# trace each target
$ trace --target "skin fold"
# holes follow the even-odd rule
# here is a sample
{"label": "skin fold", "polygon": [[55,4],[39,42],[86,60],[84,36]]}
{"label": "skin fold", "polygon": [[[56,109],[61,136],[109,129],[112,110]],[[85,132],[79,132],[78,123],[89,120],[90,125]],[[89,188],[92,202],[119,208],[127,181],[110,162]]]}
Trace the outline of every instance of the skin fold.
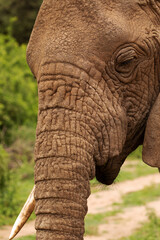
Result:
{"label": "skin fold", "polygon": [[[39,107],[35,149],[35,172],[36,228],[37,232],[36,239],[41,240],[82,240],[84,232],[84,220],[87,210],[87,199],[90,193],[89,180],[96,176],[99,181],[105,184],[111,184],[119,173],[120,168],[128,154],[144,141],[144,134],[148,117],[160,91],[160,76],[159,71],[160,57],[159,53],[160,47],[160,5],[159,1],[117,0],[67,0],[63,1],[49,0],[44,0],[36,20],[27,49],[27,61],[38,83]],[[155,166],[160,167],[157,158]],[[147,133],[146,140],[150,141]],[[159,127],[155,131],[160,131]]]}

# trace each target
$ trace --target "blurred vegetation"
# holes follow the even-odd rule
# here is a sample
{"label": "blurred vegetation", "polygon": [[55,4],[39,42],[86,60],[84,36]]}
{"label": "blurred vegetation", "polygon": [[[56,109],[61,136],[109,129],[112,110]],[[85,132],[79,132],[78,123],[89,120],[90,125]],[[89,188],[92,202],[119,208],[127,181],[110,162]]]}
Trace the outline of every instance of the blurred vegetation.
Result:
{"label": "blurred vegetation", "polygon": [[34,168],[33,153],[35,138],[35,130],[37,118],[37,84],[26,62],[26,44],[19,45],[15,39],[10,35],[0,34],[0,109],[0,225],[13,224],[20,210],[28,196],[33,186],[34,182],[33,170]]}
{"label": "blurred vegetation", "polygon": [[27,43],[32,29],[38,12],[40,6],[42,2],[42,0],[35,0],[37,1],[29,0],[25,0],[21,1],[17,0],[1,0],[0,3],[0,24],[1,28],[0,29],[0,33],[8,34],[8,33],[12,35],[19,43]]}
{"label": "blurred vegetation", "polygon": [[[2,189],[0,185],[0,226],[6,225],[10,224],[11,225],[14,223],[22,208],[30,192],[33,187],[34,183],[33,168],[34,170],[33,164],[33,160],[32,163],[23,163],[19,168],[13,169],[15,168],[11,169],[8,168],[7,173],[7,178],[5,182],[5,187]],[[32,219],[36,216],[33,213],[30,219]]]}
{"label": "blurred vegetation", "polygon": [[25,237],[21,237],[16,240],[36,240],[36,237],[34,236],[27,236]]}
{"label": "blurred vegetation", "polygon": [[9,156],[8,154],[1,144],[0,145],[0,190],[1,188],[0,194],[2,194],[3,195],[5,190],[6,184],[8,180],[9,176],[8,172]]}
{"label": "blurred vegetation", "polygon": [[21,125],[32,125],[36,122],[37,114],[37,88],[35,79],[34,79],[28,66],[25,59],[26,51],[26,45],[19,46],[15,40],[10,36],[1,34],[0,37],[0,99],[0,140],[5,143],[10,141],[11,134],[11,130]]}
{"label": "blurred vegetation", "polygon": [[142,159],[142,145],[141,145],[135,150],[137,151],[132,152],[129,156],[128,158],[133,160],[137,159],[135,160],[140,159]]}

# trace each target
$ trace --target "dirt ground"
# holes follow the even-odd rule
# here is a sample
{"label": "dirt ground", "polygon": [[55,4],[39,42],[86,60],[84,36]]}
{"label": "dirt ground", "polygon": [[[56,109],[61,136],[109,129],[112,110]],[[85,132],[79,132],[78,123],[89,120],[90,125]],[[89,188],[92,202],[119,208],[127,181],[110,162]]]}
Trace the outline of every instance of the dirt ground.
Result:
{"label": "dirt ground", "polygon": [[[89,236],[85,237],[85,240],[117,240],[121,238],[121,237],[125,237],[129,236],[138,228],[148,219],[148,209],[152,209],[155,210],[156,215],[160,217],[160,199],[149,203],[144,206],[140,206],[125,208],[123,212],[113,216],[107,218],[107,224],[99,225],[99,236],[93,237],[95,236]],[[113,185],[106,191],[98,192],[91,195],[88,201],[89,210],[88,213],[96,214],[101,212],[101,213],[113,210],[112,204],[116,202],[121,202],[121,197],[130,192],[135,192],[141,190],[145,187],[149,186],[153,184],[160,184],[160,174],[154,174],[134,179],[136,180],[127,181]]]}
{"label": "dirt ground", "polygon": [[[160,199],[149,203],[145,206],[138,206],[129,208],[125,208],[123,212],[116,215],[107,218],[107,224],[103,224],[99,226],[99,236],[93,237],[95,236],[88,236],[83,239],[88,240],[116,240],[122,237],[126,237],[130,235],[148,219],[147,214],[149,208],[154,209],[157,215],[160,216]],[[130,192],[134,192],[142,189],[153,184],[160,184],[160,174],[156,174],[150,175],[143,177],[138,178],[134,180],[122,182],[123,183],[117,183],[109,187],[108,190],[95,193],[90,196],[88,200],[88,212],[93,214],[105,212],[113,210],[112,204],[116,202],[121,202],[122,196]],[[31,221],[25,225],[25,226],[18,235],[17,238],[23,236],[31,235],[35,234],[34,225],[34,221]],[[0,240],[7,240],[11,230],[11,227],[7,226],[0,230]]]}
{"label": "dirt ground", "polygon": [[[34,221],[29,221],[28,224],[27,222],[23,228],[14,239],[16,239],[23,236],[34,235],[36,232],[34,226]],[[6,226],[0,229],[0,240],[8,240],[12,227],[10,226]]]}

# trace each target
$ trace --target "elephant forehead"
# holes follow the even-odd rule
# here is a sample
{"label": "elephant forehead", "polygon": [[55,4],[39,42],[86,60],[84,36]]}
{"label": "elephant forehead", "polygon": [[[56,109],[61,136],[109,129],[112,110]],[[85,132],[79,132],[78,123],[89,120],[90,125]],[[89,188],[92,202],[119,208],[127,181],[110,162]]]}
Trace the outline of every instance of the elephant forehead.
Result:
{"label": "elephant forehead", "polygon": [[[127,42],[134,42],[139,36],[140,31],[143,36],[144,27],[143,12],[139,6],[134,1],[126,0],[122,1],[86,0],[70,0],[62,1],[44,0],[42,5],[32,33],[27,52],[27,57],[29,66],[32,60],[38,66],[41,59],[46,56],[54,58],[56,57],[64,61],[68,55],[79,55],[87,59],[89,54],[95,55],[106,62],[117,48]],[[142,14],[138,14],[140,10]]]}

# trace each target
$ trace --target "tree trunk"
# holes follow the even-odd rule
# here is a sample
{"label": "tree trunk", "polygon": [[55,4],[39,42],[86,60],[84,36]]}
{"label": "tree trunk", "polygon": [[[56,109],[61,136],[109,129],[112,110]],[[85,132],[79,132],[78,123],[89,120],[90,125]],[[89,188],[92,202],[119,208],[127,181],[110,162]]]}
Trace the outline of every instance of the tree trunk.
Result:
{"label": "tree trunk", "polygon": [[41,240],[79,240],[83,239],[84,229],[84,220],[87,210],[87,199],[90,193],[89,180],[95,176],[95,169],[93,159],[93,153],[95,145],[95,140],[92,131],[84,121],[85,118],[78,113],[73,111],[61,108],[52,108],[40,111],[37,129],[37,137],[35,151],[36,164],[35,165],[35,178],[36,188],[35,192],[36,206],[35,210],[36,214],[36,226],[37,234],[36,239]]}

